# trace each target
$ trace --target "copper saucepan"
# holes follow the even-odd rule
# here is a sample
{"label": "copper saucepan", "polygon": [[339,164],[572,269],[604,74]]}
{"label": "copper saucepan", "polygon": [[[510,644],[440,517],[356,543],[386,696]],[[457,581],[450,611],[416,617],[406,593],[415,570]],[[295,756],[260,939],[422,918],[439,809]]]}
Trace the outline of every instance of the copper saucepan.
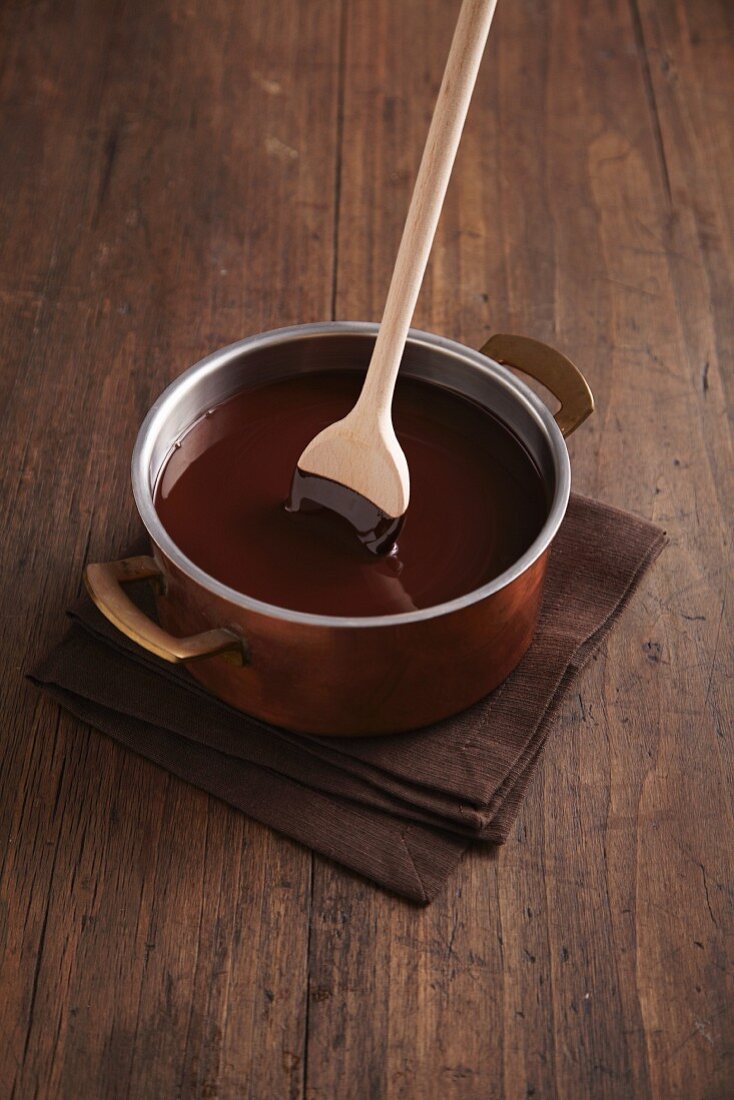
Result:
{"label": "copper saucepan", "polygon": [[[568,359],[547,346],[524,337],[496,335],[479,352],[439,336],[411,330],[400,372],[462,393],[498,416],[521,438],[542,473],[549,502],[546,521],[538,537],[515,564],[490,583],[442,605],[406,613],[369,617],[340,617],[302,613],[266,604],[224,585],[191,562],[171,539],[153,508],[156,481],[174,444],[205,411],[242,390],[296,373],[339,368],[366,370],[378,325],[334,322],[284,328],[251,337],[210,355],[177,378],[152,406],[140,430],[132,458],[132,483],[136,503],[151,540],[153,555],[87,566],[86,585],[97,606],[121,631],[147,650],[170,662],[187,662],[191,675],[222,700],[259,718],[293,730],[328,735],[384,734],[423,726],[460,711],[488,693],[512,671],[530,644],[537,620],[548,551],[566,512],[570,488],[570,462],[564,439],[593,411],[593,399],[583,376]],[[125,594],[124,583],[143,578],[155,581],[159,625],[148,618]],[[544,403],[503,364],[510,364],[543,383],[562,403],[554,417]]]}

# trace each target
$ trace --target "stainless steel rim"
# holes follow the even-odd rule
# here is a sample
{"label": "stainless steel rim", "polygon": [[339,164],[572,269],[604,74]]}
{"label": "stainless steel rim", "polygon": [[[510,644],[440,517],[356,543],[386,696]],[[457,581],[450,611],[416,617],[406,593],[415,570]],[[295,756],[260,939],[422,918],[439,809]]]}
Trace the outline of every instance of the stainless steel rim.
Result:
{"label": "stainless steel rim", "polygon": [[522,575],[546,550],[555,536],[566,513],[571,485],[570,463],[566,444],[551,412],[533,391],[504,366],[459,343],[440,336],[411,328],[408,339],[411,344],[440,350],[481,370],[491,372],[540,423],[546,431],[551,444],[556,482],[553,500],[543,528],[529,548],[511,567],[487,584],[453,600],[428,608],[410,612],[368,617],[331,616],[299,612],[260,601],[227,586],[211,576],[186,557],[166,531],[155,510],[149,475],[152,447],[168,409],[203,378],[249,351],[305,338],[335,334],[377,334],[378,324],[366,322],[319,322],[276,329],[241,340],[209,355],[185,371],[167,387],[150,409],[140,428],[133,452],[131,470],[133,493],[140,516],[152,540],[183,573],[212,593],[244,609],[286,621],[322,627],[373,628],[416,623],[459,611],[501,590]]}

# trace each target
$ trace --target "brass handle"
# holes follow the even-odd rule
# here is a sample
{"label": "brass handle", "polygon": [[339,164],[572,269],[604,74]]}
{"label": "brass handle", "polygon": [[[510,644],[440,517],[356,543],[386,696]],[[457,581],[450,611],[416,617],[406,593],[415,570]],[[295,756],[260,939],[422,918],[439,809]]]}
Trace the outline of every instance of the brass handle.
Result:
{"label": "brass handle", "polygon": [[102,614],[126,636],[148,651],[169,662],[178,663],[220,654],[233,663],[240,665],[246,664],[244,639],[233,631],[226,628],[214,629],[188,637],[178,638],[164,630],[133,603],[123,589],[124,584],[143,579],[161,580],[161,571],[151,556],[139,556],[112,562],[88,564],[84,572],[84,581],[90,596]]}
{"label": "brass handle", "polygon": [[513,367],[529,375],[547,387],[561,401],[561,407],[555,415],[555,419],[564,437],[569,435],[594,411],[594,400],[587,382],[576,366],[566,357],[551,347],[528,337],[496,333],[481,349],[481,353],[499,362]]}

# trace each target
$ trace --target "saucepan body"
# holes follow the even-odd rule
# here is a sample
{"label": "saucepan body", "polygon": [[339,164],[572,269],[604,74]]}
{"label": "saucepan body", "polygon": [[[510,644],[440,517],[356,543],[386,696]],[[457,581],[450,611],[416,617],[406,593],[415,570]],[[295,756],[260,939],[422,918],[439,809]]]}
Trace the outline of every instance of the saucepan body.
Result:
{"label": "saucepan body", "polygon": [[[100,609],[132,639],[165,659],[186,662],[190,674],[223,701],[258,718],[295,731],[344,736],[387,734],[432,724],[467,707],[491,691],[514,669],[530,644],[537,621],[549,549],[566,512],[570,489],[570,462],[564,437],[594,408],[585,380],[567,359],[546,346],[523,337],[494,336],[480,352],[439,336],[411,330],[400,372],[466,396],[505,422],[529,451],[546,485],[547,518],[536,540],[512,566],[489,584],[445,604],[407,613],[367,617],[343,617],[308,614],[266,604],[221,583],[186,557],[163,526],[154,506],[155,485],[173,447],[192,424],[209,409],[241,391],[299,373],[337,369],[366,370],[377,331],[375,324],[337,322],[290,327],[254,336],[212,354],[179,376],[153,405],[140,430],[132,459],[132,485],[137,507],[151,540],[151,556],[87,567],[87,586]],[[156,582],[158,623],[147,620],[124,593],[123,583],[143,576]],[[506,364],[537,377],[559,398],[562,407],[555,415]]]}

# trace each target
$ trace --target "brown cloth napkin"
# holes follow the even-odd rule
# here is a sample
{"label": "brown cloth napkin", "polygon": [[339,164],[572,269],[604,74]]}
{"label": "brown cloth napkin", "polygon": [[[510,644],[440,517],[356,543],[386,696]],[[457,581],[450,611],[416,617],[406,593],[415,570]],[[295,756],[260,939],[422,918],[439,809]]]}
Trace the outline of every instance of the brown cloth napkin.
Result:
{"label": "brown cloth napkin", "polygon": [[551,727],[553,715],[585,661],[599,645],[663,544],[666,536],[649,522],[574,494],[551,552],[540,623],[532,646],[514,673],[488,697],[451,719],[417,731],[383,738],[321,739],[274,728],[233,709],[208,694],[185,672],[146,654],[112,627],[86,598],[71,609],[72,627],[66,637],[30,677],[76,716],[173,773],[389,889],[424,904],[436,895],[468,845],[474,841],[502,843],[506,838]]}

